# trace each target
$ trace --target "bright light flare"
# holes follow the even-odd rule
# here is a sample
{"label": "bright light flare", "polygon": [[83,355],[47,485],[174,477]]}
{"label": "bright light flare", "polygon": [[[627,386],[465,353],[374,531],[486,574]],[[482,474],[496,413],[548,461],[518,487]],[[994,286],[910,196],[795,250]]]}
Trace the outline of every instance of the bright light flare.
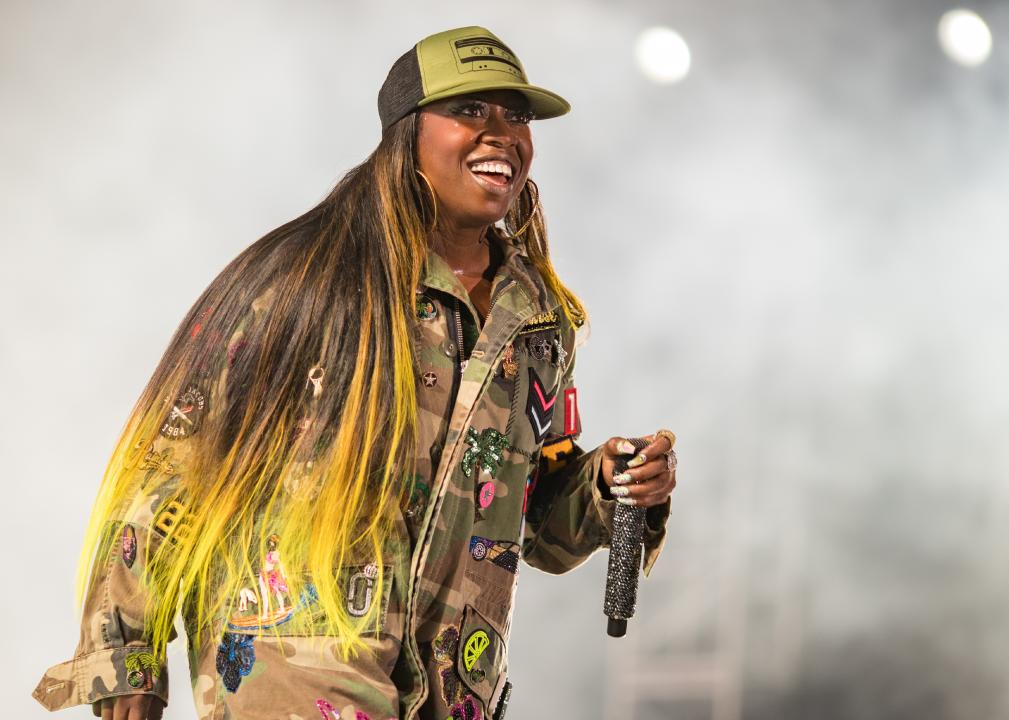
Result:
{"label": "bright light flare", "polygon": [[635,54],[639,67],[644,75],[656,83],[668,84],[682,81],[689,72],[691,63],[690,50],[681,35],[672,29],[664,27],[653,27],[643,31],[638,37],[635,48]]}
{"label": "bright light flare", "polygon": [[964,66],[975,67],[985,62],[990,55],[992,47],[992,35],[985,21],[975,12],[964,9],[955,9],[946,12],[940,19],[938,27],[938,38],[943,51],[954,61]]}

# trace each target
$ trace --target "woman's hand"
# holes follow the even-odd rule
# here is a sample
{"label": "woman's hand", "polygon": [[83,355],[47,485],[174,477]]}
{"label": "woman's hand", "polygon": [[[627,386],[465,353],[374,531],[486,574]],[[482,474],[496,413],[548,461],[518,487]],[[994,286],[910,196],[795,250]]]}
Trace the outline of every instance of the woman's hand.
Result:
{"label": "woman's hand", "polygon": [[[603,445],[602,476],[612,495],[621,503],[649,507],[664,503],[676,485],[676,456],[671,447],[675,437],[668,431],[643,436],[650,443],[640,452],[623,437],[612,437]],[[618,457],[634,454],[638,454],[628,462],[628,469],[624,474],[613,475],[615,462]]]}
{"label": "woman's hand", "polygon": [[165,706],[160,699],[152,695],[140,694],[133,694],[106,698],[101,702],[101,720],[161,720]]}

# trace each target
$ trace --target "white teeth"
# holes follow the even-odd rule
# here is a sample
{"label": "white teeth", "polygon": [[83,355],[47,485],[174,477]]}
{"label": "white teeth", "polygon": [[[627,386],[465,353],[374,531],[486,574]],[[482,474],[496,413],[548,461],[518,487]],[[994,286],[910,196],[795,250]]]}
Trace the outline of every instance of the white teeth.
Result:
{"label": "white teeth", "polygon": [[470,166],[471,170],[475,172],[487,172],[504,174],[508,178],[512,178],[512,169],[509,163],[491,162],[481,162]]}

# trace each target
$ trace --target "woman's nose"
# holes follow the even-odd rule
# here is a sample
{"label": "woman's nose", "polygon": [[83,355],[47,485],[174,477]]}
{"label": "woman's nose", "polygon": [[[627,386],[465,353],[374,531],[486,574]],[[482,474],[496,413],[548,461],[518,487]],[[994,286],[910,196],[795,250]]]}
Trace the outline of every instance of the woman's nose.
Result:
{"label": "woman's nose", "polygon": [[483,140],[490,144],[496,144],[513,145],[518,142],[518,137],[513,127],[505,118],[506,109],[499,107],[490,111],[483,133]]}

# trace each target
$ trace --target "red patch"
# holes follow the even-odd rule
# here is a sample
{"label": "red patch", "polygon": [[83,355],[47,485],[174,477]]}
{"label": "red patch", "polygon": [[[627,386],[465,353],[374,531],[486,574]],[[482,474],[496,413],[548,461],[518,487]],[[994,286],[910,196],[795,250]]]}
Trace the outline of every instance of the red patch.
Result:
{"label": "red patch", "polygon": [[577,403],[577,391],[575,387],[571,387],[564,390],[565,427],[563,431],[565,435],[573,435],[578,433],[579,421]]}

